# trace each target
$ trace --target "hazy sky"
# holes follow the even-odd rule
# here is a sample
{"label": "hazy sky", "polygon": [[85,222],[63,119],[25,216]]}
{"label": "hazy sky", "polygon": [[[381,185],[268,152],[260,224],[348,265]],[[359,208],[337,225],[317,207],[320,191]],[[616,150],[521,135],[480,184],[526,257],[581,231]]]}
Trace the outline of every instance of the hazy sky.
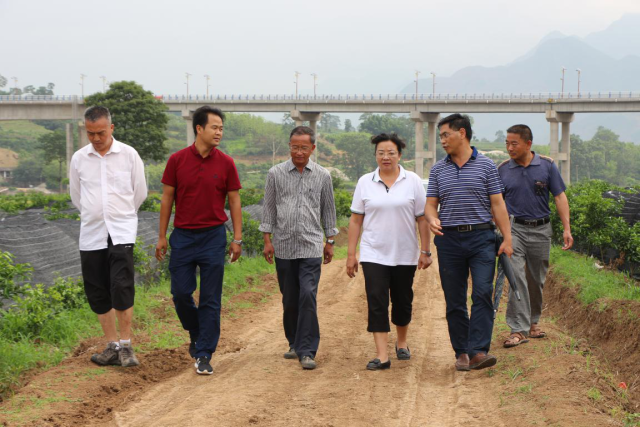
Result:
{"label": "hazy sky", "polygon": [[639,0],[458,0],[454,2],[406,0],[381,1],[348,0],[300,1],[278,0],[211,1],[121,0],[100,1],[78,0],[0,0],[0,74],[8,78],[18,77],[18,86],[56,84],[56,94],[80,94],[80,74],[85,74],[85,95],[101,90],[103,74],[109,81],[135,80],[156,94],[184,94],[186,89],[185,72],[191,73],[190,92],[204,94],[206,90],[204,74],[210,74],[211,93],[292,93],[294,89],[294,71],[300,71],[300,91],[307,94],[313,90],[311,73],[318,73],[318,93],[395,93],[413,80],[416,69],[422,72],[421,78],[428,78],[430,72],[445,76],[469,65],[497,66],[505,64],[525,53],[552,31],[583,37],[592,32],[603,30],[624,14],[640,12]]}

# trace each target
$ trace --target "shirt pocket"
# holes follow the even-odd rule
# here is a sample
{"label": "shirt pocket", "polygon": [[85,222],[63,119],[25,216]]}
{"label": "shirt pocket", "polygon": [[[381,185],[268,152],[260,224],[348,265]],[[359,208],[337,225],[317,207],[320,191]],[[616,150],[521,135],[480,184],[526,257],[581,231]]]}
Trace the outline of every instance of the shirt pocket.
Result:
{"label": "shirt pocket", "polygon": [[320,206],[321,196],[321,191],[313,189],[308,189],[306,193],[307,200],[310,206],[314,208],[318,208]]}
{"label": "shirt pocket", "polygon": [[117,194],[129,194],[133,193],[133,188],[131,180],[131,172],[115,172],[114,177],[114,188]]}

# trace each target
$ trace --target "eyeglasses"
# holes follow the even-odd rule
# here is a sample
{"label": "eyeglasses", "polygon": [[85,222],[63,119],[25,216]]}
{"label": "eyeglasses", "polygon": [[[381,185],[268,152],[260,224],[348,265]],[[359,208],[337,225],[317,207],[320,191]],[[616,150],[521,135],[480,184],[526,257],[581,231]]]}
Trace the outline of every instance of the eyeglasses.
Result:
{"label": "eyeglasses", "polygon": [[[454,132],[444,132],[440,134],[439,133],[440,140],[449,138],[452,134]],[[460,132],[458,131],[453,131],[456,132]]]}
{"label": "eyeglasses", "polygon": [[398,153],[394,151],[387,151],[389,152],[381,151],[377,151],[376,154],[377,157],[383,157],[387,156],[390,157],[395,157]]}
{"label": "eyeglasses", "polygon": [[293,152],[297,152],[299,151],[305,153],[309,152],[313,149],[312,148],[311,146],[290,146],[290,151]]}

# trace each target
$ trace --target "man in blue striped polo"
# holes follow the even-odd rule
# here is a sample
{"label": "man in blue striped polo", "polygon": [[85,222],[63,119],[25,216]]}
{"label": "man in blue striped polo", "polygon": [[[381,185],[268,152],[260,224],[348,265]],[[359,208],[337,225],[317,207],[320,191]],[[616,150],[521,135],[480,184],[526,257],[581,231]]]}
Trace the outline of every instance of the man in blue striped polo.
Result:
{"label": "man in blue striped polo", "polygon": [[[487,368],[496,364],[496,357],[489,354],[493,325],[493,309],[492,298],[496,251],[496,239],[492,217],[505,237],[497,253],[512,254],[511,233],[508,215],[502,195],[503,187],[495,164],[470,145],[472,130],[469,118],[460,114],[453,114],[442,119],[438,124],[442,146],[447,153],[446,157],[435,164],[430,172],[425,213],[437,247],[439,270],[447,307],[446,314],[451,342],[456,358],[455,368],[459,371]],[[467,308],[467,294],[469,271],[472,278],[472,304],[470,317]]]}

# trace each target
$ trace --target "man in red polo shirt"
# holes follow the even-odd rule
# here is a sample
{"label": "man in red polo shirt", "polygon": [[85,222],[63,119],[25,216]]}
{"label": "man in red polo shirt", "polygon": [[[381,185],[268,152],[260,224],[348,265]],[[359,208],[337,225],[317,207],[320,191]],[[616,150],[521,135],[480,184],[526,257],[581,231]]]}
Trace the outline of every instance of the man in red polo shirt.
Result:
{"label": "man in red polo shirt", "polygon": [[[189,354],[196,359],[196,373],[210,376],[213,372],[210,362],[220,337],[220,310],[226,246],[226,233],[224,224],[228,219],[224,211],[225,202],[228,194],[234,237],[228,249],[232,263],[241,256],[242,234],[242,216],[239,192],[241,185],[233,159],[217,149],[223,134],[224,114],[217,108],[202,106],[193,113],[193,125],[196,139],[194,144],[173,154],[168,160],[162,180],[164,184],[160,215],[159,238],[156,250],[156,258],[162,262],[167,250],[166,234],[174,202],[175,206],[174,229],[170,237],[171,253],[169,264],[171,276],[171,290],[177,314],[184,329],[189,332],[191,340]],[[196,276],[196,267],[200,267],[200,296],[197,308],[192,295],[197,286]]]}

